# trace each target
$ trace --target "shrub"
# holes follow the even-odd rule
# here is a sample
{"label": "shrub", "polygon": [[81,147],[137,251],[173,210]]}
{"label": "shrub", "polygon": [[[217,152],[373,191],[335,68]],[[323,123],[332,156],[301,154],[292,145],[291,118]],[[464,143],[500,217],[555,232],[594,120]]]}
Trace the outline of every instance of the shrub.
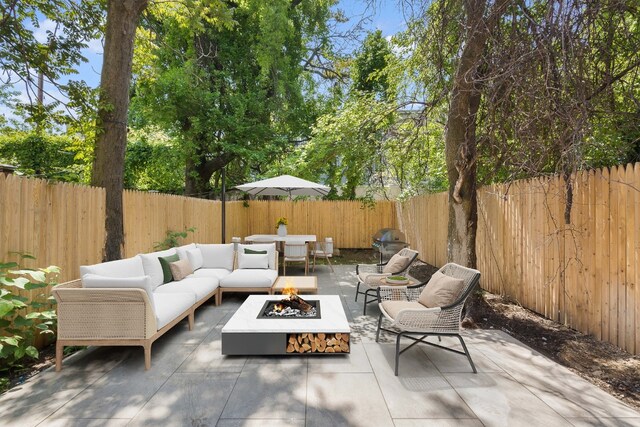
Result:
{"label": "shrub", "polygon": [[[42,334],[54,335],[56,326],[56,314],[53,308],[55,301],[53,297],[40,292],[29,298],[20,295],[20,291],[44,290],[49,287],[55,285],[60,268],[54,266],[36,269],[21,269],[16,262],[0,263],[0,372],[4,373],[21,368],[23,359],[27,357],[37,359],[39,354],[34,344],[36,336]],[[34,258],[26,254],[20,254],[21,258]]]}

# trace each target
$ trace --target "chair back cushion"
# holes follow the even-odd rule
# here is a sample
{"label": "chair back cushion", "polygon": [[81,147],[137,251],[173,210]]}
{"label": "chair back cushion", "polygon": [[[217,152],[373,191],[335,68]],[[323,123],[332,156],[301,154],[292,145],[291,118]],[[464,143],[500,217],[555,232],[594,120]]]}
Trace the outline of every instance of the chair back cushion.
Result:
{"label": "chair back cushion", "polygon": [[398,254],[394,254],[390,259],[383,269],[383,273],[399,273],[403,271],[407,268],[410,261],[410,257],[403,256]]}
{"label": "chair back cushion", "polygon": [[464,287],[464,280],[445,275],[439,271],[436,271],[431,278],[418,298],[418,302],[429,308],[448,306],[457,299]]}

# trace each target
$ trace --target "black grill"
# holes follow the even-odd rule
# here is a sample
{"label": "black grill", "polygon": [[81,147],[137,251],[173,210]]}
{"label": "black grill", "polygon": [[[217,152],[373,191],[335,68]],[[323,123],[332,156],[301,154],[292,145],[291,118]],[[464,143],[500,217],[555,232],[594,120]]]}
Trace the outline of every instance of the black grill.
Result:
{"label": "black grill", "polygon": [[403,232],[397,229],[387,228],[382,228],[373,237],[372,247],[380,253],[380,263],[382,263],[385,256],[390,256],[410,245],[406,242],[406,238]]}

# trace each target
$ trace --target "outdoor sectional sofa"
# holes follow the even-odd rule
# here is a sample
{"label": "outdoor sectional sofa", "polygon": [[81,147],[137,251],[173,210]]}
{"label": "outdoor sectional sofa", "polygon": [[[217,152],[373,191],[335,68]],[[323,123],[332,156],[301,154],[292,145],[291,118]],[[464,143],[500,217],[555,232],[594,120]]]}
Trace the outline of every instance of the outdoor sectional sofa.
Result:
{"label": "outdoor sectional sofa", "polygon": [[[180,247],[136,256],[131,258],[80,267],[81,279],[59,285],[51,291],[57,301],[58,319],[58,333],[56,347],[56,372],[62,369],[63,350],[65,346],[143,346],[145,358],[145,370],[151,367],[151,347],[154,341],[182,320],[188,318],[189,330],[193,329],[195,309],[211,298],[215,298],[216,305],[220,304],[223,291],[246,292],[270,292],[277,277],[278,255],[274,244],[239,245],[237,254],[233,244],[191,244]],[[169,257],[170,261],[187,259],[194,272],[179,280],[172,280],[166,272],[170,262],[165,262],[165,270],[159,259]]]}

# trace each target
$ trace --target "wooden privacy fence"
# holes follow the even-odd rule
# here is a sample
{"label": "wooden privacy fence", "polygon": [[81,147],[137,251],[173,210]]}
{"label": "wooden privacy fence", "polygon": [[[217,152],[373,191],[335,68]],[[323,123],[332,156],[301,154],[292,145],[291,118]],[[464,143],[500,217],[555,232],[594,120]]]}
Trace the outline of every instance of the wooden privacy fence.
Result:
{"label": "wooden privacy fence", "polygon": [[[78,278],[80,265],[101,262],[104,241],[105,195],[104,189],[9,175],[0,175],[0,261],[17,260],[16,256],[9,256],[10,251],[28,252],[35,256],[36,260],[25,260],[22,266],[35,268],[55,264],[62,269],[60,282]],[[382,201],[371,207],[364,207],[360,202],[348,201],[251,201],[247,202],[226,202],[225,241],[230,242],[232,236],[244,237],[251,234],[274,234],[277,219],[283,215],[289,219],[288,231],[292,234],[316,234],[319,238],[333,236],[337,248],[365,248],[371,246],[371,236],[380,228],[397,226],[394,202]],[[221,241],[221,202],[155,193],[125,191],[123,195],[124,208],[125,258],[139,253],[152,251],[155,244],[164,240],[167,230],[181,231],[190,227],[196,227],[196,232],[188,235],[184,242],[198,242],[217,243]]]}
{"label": "wooden privacy fence", "polygon": [[[565,224],[564,213],[566,204],[564,180],[560,177],[540,178],[484,187],[478,190],[478,225],[477,244],[478,268],[482,273],[482,287],[488,291],[513,298],[525,307],[578,330],[614,344],[634,354],[640,354],[640,295],[637,290],[640,278],[640,164],[581,172],[572,177],[573,199],[570,224]],[[448,207],[447,193],[416,197],[398,206],[398,215],[401,226],[414,246],[418,248],[424,261],[440,266],[446,262]]]}

